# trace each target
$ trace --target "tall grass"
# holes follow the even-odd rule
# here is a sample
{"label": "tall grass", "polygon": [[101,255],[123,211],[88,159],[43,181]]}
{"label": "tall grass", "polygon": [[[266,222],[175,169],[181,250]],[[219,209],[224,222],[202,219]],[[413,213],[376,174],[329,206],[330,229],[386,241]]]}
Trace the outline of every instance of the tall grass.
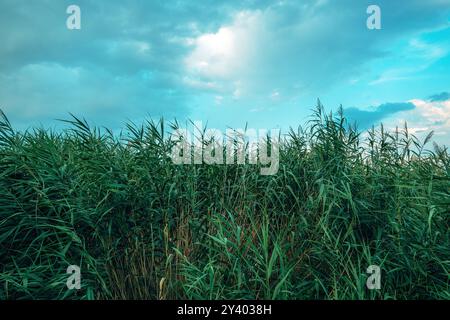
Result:
{"label": "tall grass", "polygon": [[[168,155],[172,143],[163,122],[147,122],[140,126],[132,124],[118,137],[109,131],[91,127],[85,121],[73,116],[65,130],[57,132],[41,129],[16,132],[2,112],[0,123],[0,299],[367,299],[450,299],[450,243],[449,239],[450,187],[450,158],[447,148],[428,145],[432,135],[421,141],[405,129],[389,132],[380,127],[363,134],[348,124],[341,111],[337,115],[325,114],[320,103],[306,128],[290,132],[280,146],[280,170],[275,176],[262,176],[256,165],[174,165]],[[367,267],[374,264],[382,269],[381,290],[366,289]],[[70,265],[79,265],[82,273],[81,290],[68,290],[66,269]]]}

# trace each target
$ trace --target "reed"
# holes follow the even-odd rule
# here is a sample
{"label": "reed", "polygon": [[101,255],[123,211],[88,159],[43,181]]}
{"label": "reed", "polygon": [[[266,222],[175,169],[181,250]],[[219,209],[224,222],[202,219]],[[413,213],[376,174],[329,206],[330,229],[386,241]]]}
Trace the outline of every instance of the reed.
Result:
{"label": "reed", "polygon": [[[291,131],[281,142],[279,172],[272,176],[263,176],[256,165],[174,165],[169,156],[171,142],[163,121],[129,125],[119,137],[107,130],[93,127],[73,115],[62,132],[35,128],[24,132],[16,132],[2,112],[0,123],[0,299],[370,299],[449,299],[450,241],[449,237],[450,189],[450,158],[447,148],[430,144],[431,134],[423,142],[406,129],[388,132],[381,126],[362,134],[348,124],[342,112],[327,115],[319,103],[306,127]],[[67,265],[79,265],[82,273],[82,290],[67,290]],[[367,267],[374,264],[382,269],[381,290],[366,289]]]}

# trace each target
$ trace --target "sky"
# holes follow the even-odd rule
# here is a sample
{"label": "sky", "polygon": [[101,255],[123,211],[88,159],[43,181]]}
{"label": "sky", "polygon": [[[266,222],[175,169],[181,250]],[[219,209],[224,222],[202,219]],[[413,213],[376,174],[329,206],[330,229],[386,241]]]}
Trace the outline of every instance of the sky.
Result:
{"label": "sky", "polygon": [[[255,0],[238,1],[224,0],[109,1],[93,0],[0,0],[0,106],[16,128],[23,129],[35,126],[56,127],[62,123],[56,119],[69,119],[69,112],[86,119],[93,124],[119,130],[128,121],[139,123],[148,118],[202,121],[211,128],[241,127],[286,129],[305,124],[319,98],[327,110],[336,110],[341,104],[349,120],[363,130],[383,122],[387,128],[401,127],[406,120],[412,133],[423,134],[434,129],[436,142],[450,145],[450,0],[283,0],[279,1]],[[77,5],[81,12],[81,30],[69,30],[65,21],[71,16],[65,11],[69,5]],[[378,5],[381,10],[381,30],[367,29],[368,5]]]}

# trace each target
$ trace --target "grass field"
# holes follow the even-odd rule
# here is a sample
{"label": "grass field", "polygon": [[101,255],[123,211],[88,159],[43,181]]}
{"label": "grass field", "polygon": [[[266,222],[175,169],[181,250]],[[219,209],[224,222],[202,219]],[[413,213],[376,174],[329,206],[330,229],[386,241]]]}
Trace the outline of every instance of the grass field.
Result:
{"label": "grass field", "polygon": [[[256,165],[174,165],[168,155],[171,143],[162,121],[128,126],[120,136],[90,126],[83,120],[73,117],[62,132],[39,129],[16,133],[3,113],[0,121],[0,299],[369,299],[450,299],[450,157],[447,149],[431,144],[431,134],[423,142],[410,134],[406,128],[387,133],[381,126],[362,134],[347,124],[341,112],[336,115],[325,114],[320,105],[314,112],[306,128],[290,132],[280,147],[280,168],[275,176],[263,176]],[[366,268],[376,264],[382,269],[381,290],[368,290]],[[68,265],[80,265],[82,276],[80,290],[67,290]]]}

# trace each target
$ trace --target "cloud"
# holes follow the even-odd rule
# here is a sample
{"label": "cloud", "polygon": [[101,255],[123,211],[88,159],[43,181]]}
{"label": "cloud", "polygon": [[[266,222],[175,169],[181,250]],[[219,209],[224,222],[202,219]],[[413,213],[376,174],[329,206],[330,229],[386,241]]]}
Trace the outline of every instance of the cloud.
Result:
{"label": "cloud", "polygon": [[417,77],[435,63],[441,59],[447,56],[450,50],[450,46],[448,44],[434,43],[418,38],[413,38],[403,50],[394,53],[390,59],[395,61],[395,66],[386,69],[374,80],[369,83],[371,85],[376,85],[388,82],[406,80],[410,80]]}
{"label": "cloud", "polygon": [[[417,35],[418,31],[433,27],[437,24],[446,23],[445,12],[449,10],[448,1],[433,1],[429,2],[413,1],[407,5],[391,1],[379,1],[383,14],[383,25],[389,32],[370,32],[365,26],[367,16],[364,12],[370,1],[345,1],[334,2],[309,0],[299,3],[295,1],[283,1],[260,9],[236,11],[230,22],[220,25],[216,31],[198,35],[193,41],[193,47],[184,60],[187,72],[194,78],[209,80],[214,79],[218,81],[218,90],[232,92],[236,90],[234,83],[239,82],[241,95],[247,97],[264,95],[276,88],[282,88],[287,95],[325,91],[340,81],[350,80],[367,71],[368,62],[393,54],[387,50],[396,40],[406,35]],[[435,44],[428,43],[419,38],[413,38],[407,46],[405,54],[414,58],[413,65],[397,70],[388,70],[371,83],[376,84],[388,81],[407,79],[447,54],[447,49]],[[417,69],[419,62],[421,69]]]}
{"label": "cloud", "polygon": [[415,99],[402,103],[386,103],[379,106],[370,111],[353,108],[344,109],[344,114],[350,122],[357,122],[358,128],[364,130],[368,129],[373,125],[377,126],[381,122],[387,130],[393,131],[397,128],[403,128],[406,122],[408,127],[408,131],[420,138],[424,139],[426,135],[432,131],[434,132],[433,141],[439,144],[450,146],[450,98],[444,100],[442,95],[437,95],[440,100],[433,101],[431,100]]}
{"label": "cloud", "polygon": [[408,128],[410,132],[422,138],[431,131],[434,131],[434,141],[440,144],[450,146],[450,99],[443,101],[428,101],[420,99],[414,99],[410,101],[415,107],[414,109],[401,112],[386,118],[384,122],[387,128],[392,129],[403,126],[405,122],[408,124]]}
{"label": "cloud", "polygon": [[26,127],[38,121],[44,123],[56,119],[67,118],[69,112],[82,116],[100,125],[107,125],[117,127],[121,126],[126,119],[138,119],[148,116],[154,116],[158,117],[163,114],[172,117],[186,115],[186,106],[182,104],[186,94],[183,90],[167,89],[161,82],[168,83],[172,82],[171,75],[157,74],[147,71],[143,71],[130,76],[120,76],[99,68],[71,67],[53,63],[42,63],[40,64],[29,64],[8,75],[0,75],[0,87],[1,107],[14,123],[19,122],[24,123]]}
{"label": "cloud", "polygon": [[[117,0],[103,1],[77,0],[82,12],[82,30],[68,31],[65,24],[66,10],[71,1],[48,1],[2,0],[0,12],[0,107],[6,110],[16,121],[28,126],[36,120],[45,122],[60,116],[68,111],[94,119],[106,125],[146,115],[188,117],[193,110],[205,108],[205,104],[218,105],[235,104],[248,111],[256,105],[261,109],[295,100],[300,95],[317,97],[327,92],[339,83],[344,83],[368,73],[368,65],[380,58],[386,58],[392,54],[388,48],[399,39],[419,39],[408,44],[410,49],[419,58],[441,59],[446,53],[441,47],[422,40],[416,35],[447,23],[450,0],[411,0],[406,4],[399,1],[379,0],[383,18],[383,31],[373,33],[366,28],[366,9],[370,1],[285,0],[281,1],[247,0],[238,3],[225,0],[198,2],[183,0],[173,2],[132,0],[125,2]],[[214,111],[214,116],[222,120],[224,114]]]}
{"label": "cloud", "polygon": [[344,114],[349,122],[357,124],[360,129],[367,129],[373,125],[377,125],[379,121],[380,121],[393,114],[405,111],[413,110],[416,106],[410,102],[404,103],[386,103],[374,108],[370,111],[358,109],[353,107],[344,109]]}
{"label": "cloud", "polygon": [[450,100],[441,101],[437,101],[431,102],[418,99],[414,99],[409,102],[415,105],[415,112],[409,114],[420,116],[420,121],[423,121],[424,124],[436,125],[446,127],[450,127]]}
{"label": "cloud", "polygon": [[230,28],[222,27],[217,33],[200,35],[194,42],[195,44],[195,49],[186,59],[187,68],[191,70],[194,73],[211,77],[226,77],[233,69],[238,67],[239,57],[238,46],[240,42],[238,38],[237,31]]}
{"label": "cloud", "polygon": [[443,101],[450,100],[450,93],[446,92],[441,92],[443,93],[436,94],[429,97],[429,100],[432,102],[438,102]]}

